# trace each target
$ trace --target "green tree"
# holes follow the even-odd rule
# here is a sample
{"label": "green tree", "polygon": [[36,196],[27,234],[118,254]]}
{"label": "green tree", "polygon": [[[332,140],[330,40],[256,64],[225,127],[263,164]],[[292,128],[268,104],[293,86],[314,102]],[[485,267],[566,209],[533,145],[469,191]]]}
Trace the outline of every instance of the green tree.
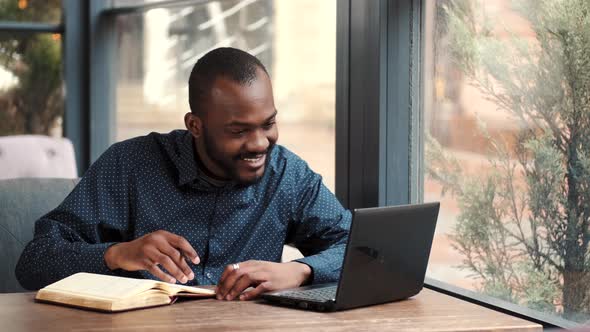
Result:
{"label": "green tree", "polygon": [[503,28],[503,22],[483,16],[479,2],[472,0],[438,1],[439,11],[444,18],[444,26],[450,38],[448,52],[465,77],[500,108],[509,112],[522,128],[511,140],[490,136],[482,123],[480,129],[490,144],[489,158],[490,172],[476,176],[464,176],[459,162],[432,137],[428,137],[426,156],[427,174],[442,184],[444,194],[448,192],[456,197],[461,210],[451,236],[455,247],[464,257],[462,267],[469,270],[481,283],[482,292],[546,312],[562,313],[565,318],[578,321],[588,320],[590,311],[590,59],[590,0],[521,0],[512,2],[513,8],[528,21],[535,35],[535,41],[526,40],[514,34],[506,41],[494,37],[493,32]]}
{"label": "green tree", "polygon": [[[17,134],[48,134],[63,113],[63,91],[61,57],[61,39],[51,34],[16,34],[8,32],[0,32],[0,66],[16,78],[17,83],[0,93],[0,135]],[[8,0],[0,0],[0,20],[27,22],[59,22],[61,11],[61,0],[30,0],[26,1]]]}

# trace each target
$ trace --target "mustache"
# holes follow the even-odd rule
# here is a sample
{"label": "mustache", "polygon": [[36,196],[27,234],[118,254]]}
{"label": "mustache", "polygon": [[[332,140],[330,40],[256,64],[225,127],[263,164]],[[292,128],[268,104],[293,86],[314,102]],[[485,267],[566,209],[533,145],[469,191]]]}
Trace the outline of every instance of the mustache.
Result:
{"label": "mustache", "polygon": [[264,151],[262,152],[245,152],[241,153],[234,158],[237,160],[247,158],[251,159],[259,157],[270,154],[270,153],[274,146],[274,144],[270,146]]}
{"label": "mustache", "polygon": [[247,158],[252,159],[260,157],[264,155],[268,155],[269,150],[267,150],[261,153],[244,153],[237,156],[236,157],[235,159],[242,159]]}

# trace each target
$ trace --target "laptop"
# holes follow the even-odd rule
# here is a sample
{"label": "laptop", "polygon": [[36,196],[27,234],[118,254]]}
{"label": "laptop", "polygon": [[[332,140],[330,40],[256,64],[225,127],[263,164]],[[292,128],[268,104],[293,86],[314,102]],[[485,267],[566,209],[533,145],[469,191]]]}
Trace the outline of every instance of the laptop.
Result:
{"label": "laptop", "polygon": [[406,299],[419,293],[422,289],[434,234],[440,203],[429,203],[398,206],[357,209],[353,210],[353,217],[339,282],[335,283],[313,285],[265,293],[260,297],[270,303],[297,307],[303,309],[322,311],[331,311],[348,309]]}

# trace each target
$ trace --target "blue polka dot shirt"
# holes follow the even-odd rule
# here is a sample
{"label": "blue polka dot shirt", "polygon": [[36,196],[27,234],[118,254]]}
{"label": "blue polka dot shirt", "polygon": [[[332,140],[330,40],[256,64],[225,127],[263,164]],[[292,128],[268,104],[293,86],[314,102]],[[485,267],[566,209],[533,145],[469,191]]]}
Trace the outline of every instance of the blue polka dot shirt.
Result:
{"label": "blue polka dot shirt", "polygon": [[306,256],[298,261],[312,267],[312,283],[335,282],[339,276],[352,215],[322,183],[321,177],[310,169],[304,161],[284,147],[277,145],[272,150],[267,168],[261,182],[245,187],[229,183],[221,187],[213,186],[201,176],[196,160],[191,133],[184,130],[178,130],[165,134],[154,133],[114,144],[93,164],[75,188],[59,206],[36,222],[34,238],[24,249],[16,269],[16,275],[22,286],[33,291],[77,272],[89,272],[140,278],[157,279],[147,271],[132,272],[108,269],[104,260],[104,254],[107,248],[115,243],[129,241],[158,230],[165,230],[185,237],[197,252],[202,261],[197,265],[189,263],[196,277],[186,284],[193,285],[216,284],[227,264],[249,260],[280,261],[284,244],[292,243]]}

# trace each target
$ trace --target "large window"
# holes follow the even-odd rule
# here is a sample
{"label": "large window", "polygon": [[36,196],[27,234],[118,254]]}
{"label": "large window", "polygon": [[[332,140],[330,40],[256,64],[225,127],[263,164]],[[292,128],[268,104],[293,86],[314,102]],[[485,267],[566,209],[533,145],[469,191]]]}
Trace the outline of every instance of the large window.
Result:
{"label": "large window", "polygon": [[440,200],[442,208],[428,273],[430,277],[545,313],[559,315],[571,321],[584,322],[590,320],[590,86],[590,3],[586,1],[522,0],[516,1],[494,0],[425,0],[424,71],[424,119],[425,162],[424,201]]}
{"label": "large window", "polygon": [[[190,71],[197,60],[208,51],[216,47],[225,46],[237,47],[257,56],[266,66],[272,78],[276,106],[279,112],[278,122],[280,135],[279,142],[294,151],[307,161],[314,170],[323,175],[326,185],[334,190],[335,109],[336,27],[336,1],[230,0],[209,2],[186,7],[156,8],[143,12],[117,16],[118,67],[116,111],[116,139],[121,140],[155,131],[162,132],[184,128],[183,115],[189,111],[187,84]],[[300,24],[301,17],[305,17],[305,24]]]}
{"label": "large window", "polygon": [[56,24],[61,21],[61,1],[15,1],[1,0],[0,5],[0,22],[15,22],[23,25],[14,27],[9,31],[0,29],[0,136],[27,134],[34,134],[56,136],[62,136],[63,104],[63,84],[61,58],[61,34],[39,32],[42,28],[30,29],[27,24],[51,23]]}

